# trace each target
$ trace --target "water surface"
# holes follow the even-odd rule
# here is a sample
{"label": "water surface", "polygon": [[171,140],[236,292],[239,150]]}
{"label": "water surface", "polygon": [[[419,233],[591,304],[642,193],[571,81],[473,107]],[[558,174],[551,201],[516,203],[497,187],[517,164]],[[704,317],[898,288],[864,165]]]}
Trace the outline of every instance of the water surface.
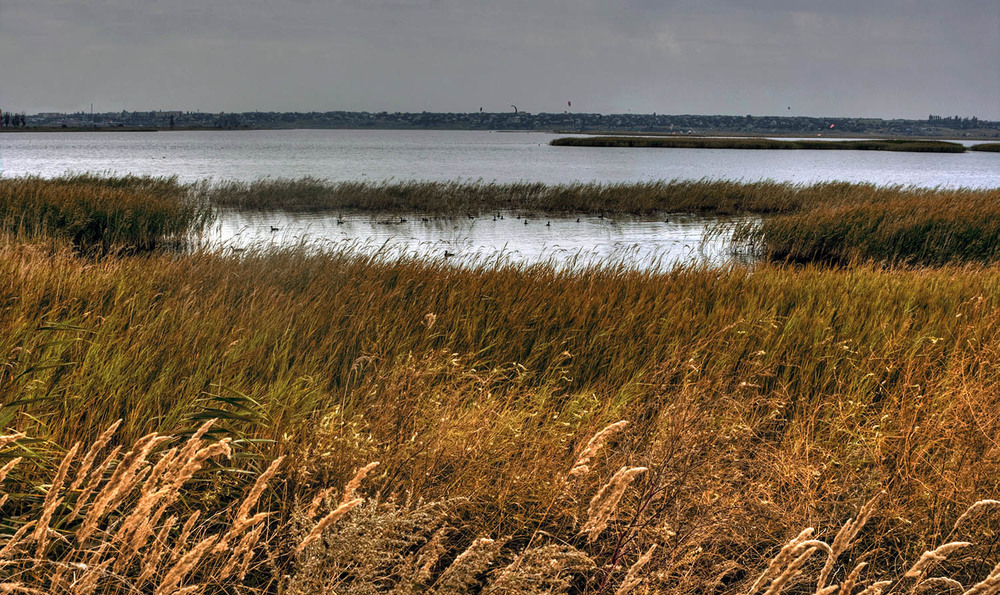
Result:
{"label": "water surface", "polygon": [[549,183],[591,182],[627,182],[669,179],[773,180],[806,183],[834,180],[937,187],[1000,187],[1000,154],[975,152],[957,154],[866,151],[777,151],[726,149],[655,149],[552,147],[547,142],[564,134],[469,131],[309,130],[262,130],[258,131],[224,131],[24,133],[0,134],[0,176],[34,174],[49,177],[69,172],[102,172],[178,176],[182,181],[314,177],[331,180],[444,180],[525,181]]}
{"label": "water surface", "polygon": [[208,245],[228,251],[241,252],[249,248],[302,245],[323,248],[348,247],[370,253],[437,259],[456,264],[506,263],[528,265],[545,261],[560,268],[614,262],[636,269],[667,269],[679,263],[718,265],[732,259],[727,245],[721,236],[711,233],[720,223],[719,219],[681,215],[656,219],[583,217],[558,217],[526,218],[510,213],[501,216],[434,218],[419,215],[349,216],[225,213],[202,238]]}

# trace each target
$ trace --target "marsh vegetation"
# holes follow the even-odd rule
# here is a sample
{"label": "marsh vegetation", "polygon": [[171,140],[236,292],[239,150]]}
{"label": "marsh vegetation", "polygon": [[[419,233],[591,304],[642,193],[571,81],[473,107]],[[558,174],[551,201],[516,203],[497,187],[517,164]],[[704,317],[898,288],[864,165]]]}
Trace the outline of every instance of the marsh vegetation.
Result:
{"label": "marsh vegetation", "polygon": [[[992,259],[953,257],[956,248],[942,240],[927,246],[949,252],[929,265],[854,258],[849,266],[763,262],[751,267],[679,267],[663,273],[608,266],[565,272],[545,266],[454,267],[444,263],[346,251],[248,250],[243,253],[81,250],[57,225],[6,228],[0,248],[0,421],[1,581],[10,592],[443,593],[673,593],[885,592],[995,593],[1000,586],[998,526],[1000,403],[1000,270]],[[704,204],[822,220],[824,208],[867,209],[882,203],[883,220],[921,204],[913,220],[958,220],[944,205],[956,201],[981,220],[990,220],[996,191],[939,191],[868,186],[692,183]],[[212,191],[164,181],[84,179],[74,195],[148,192],[198,206]]]}
{"label": "marsh vegetation", "polygon": [[780,140],[767,138],[727,137],[651,136],[591,136],[589,137],[570,137],[555,139],[549,143],[554,146],[592,147],[720,149],[789,150],[799,149],[824,150],[899,151],[915,152],[962,153],[967,148],[958,143],[946,141],[895,139],[863,140]]}

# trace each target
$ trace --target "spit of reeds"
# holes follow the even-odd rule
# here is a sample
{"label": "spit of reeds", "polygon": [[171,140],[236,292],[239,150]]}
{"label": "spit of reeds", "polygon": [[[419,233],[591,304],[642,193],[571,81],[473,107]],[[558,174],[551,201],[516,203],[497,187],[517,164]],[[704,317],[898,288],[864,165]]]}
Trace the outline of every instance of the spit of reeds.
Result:
{"label": "spit of reeds", "polygon": [[198,184],[199,192],[219,208],[256,211],[326,212],[417,212],[459,217],[492,213],[513,214],[539,212],[615,215],[649,215],[657,213],[697,213],[723,215],[738,215],[798,212],[812,207],[844,202],[876,202],[937,192],[933,190],[859,183],[832,182],[812,184],[797,184],[768,181],[744,182],[721,180],[664,180],[644,182],[551,184],[520,182],[506,183],[477,181],[331,182],[310,178],[297,179],[268,179],[249,182],[219,182]]}
{"label": "spit of reeds", "polygon": [[646,136],[589,136],[585,137],[569,137],[554,139],[549,143],[553,146],[622,148],[677,148],[702,149],[792,150],[799,149],[928,152],[961,153],[967,149],[962,144],[954,142],[902,139],[850,140],[782,140],[759,137],[752,138],[738,137],[647,136]]}

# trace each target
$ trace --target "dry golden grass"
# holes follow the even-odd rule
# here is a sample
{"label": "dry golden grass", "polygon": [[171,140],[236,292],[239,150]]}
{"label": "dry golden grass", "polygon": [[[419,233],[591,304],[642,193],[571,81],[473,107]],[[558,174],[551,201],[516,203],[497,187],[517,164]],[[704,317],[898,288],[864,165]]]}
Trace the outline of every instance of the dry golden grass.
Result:
{"label": "dry golden grass", "polygon": [[[153,433],[142,437],[122,456],[120,447],[113,448],[96,468],[89,464],[104,450],[116,426],[103,433],[80,460],[78,442],[65,454],[51,482],[39,486],[46,494],[39,505],[22,486],[11,491],[11,480],[3,486],[13,498],[8,504],[4,525],[20,528],[4,536],[0,550],[0,576],[13,592],[76,593],[170,593],[193,592],[185,583],[195,582],[221,588],[230,582],[241,583],[259,560],[254,556],[268,512],[247,518],[271,473],[265,472],[234,513],[231,506],[203,516],[198,508],[191,513],[192,479],[215,459],[231,456],[230,437],[215,441],[203,439],[213,422],[205,422],[181,447],[161,448],[175,439]],[[12,443],[23,447],[24,436]],[[179,519],[186,516],[183,527],[176,527]]]}
{"label": "dry golden grass", "polygon": [[173,178],[158,178],[127,176],[118,177],[83,174],[50,179],[31,177],[0,179],[0,232],[27,240],[51,236],[69,239],[79,251],[107,254],[113,250],[144,251],[184,241],[190,234],[201,230],[212,216],[208,205],[198,199],[192,187],[181,185]]}
{"label": "dry golden grass", "polygon": [[857,201],[855,197],[844,197],[812,205],[800,212],[785,214],[742,224],[736,230],[736,242],[769,259],[779,261],[848,263],[855,260],[872,260],[923,265],[970,262],[991,263],[1000,259],[1000,189],[970,190],[926,190],[913,189]]}
{"label": "dry golden grass", "polygon": [[[284,458],[275,459],[238,501],[205,509],[205,495],[189,483],[195,474],[219,476],[205,466],[212,459],[232,456],[229,438],[204,440],[213,422],[209,420],[179,447],[158,448],[176,440],[152,433],[136,442],[122,457],[116,447],[110,453],[113,471],[102,465],[96,479],[101,489],[93,496],[63,486],[71,471],[78,477],[89,475],[83,459],[77,462],[78,442],[63,458],[39,508],[19,493],[21,512],[7,517],[21,528],[0,538],[0,579],[6,592],[39,593],[153,593],[159,595],[214,592],[359,593],[614,593],[680,591],[721,586],[699,575],[676,585],[677,560],[653,559],[658,549],[672,549],[677,532],[650,531],[651,526],[668,520],[664,510],[621,507],[621,492],[610,505],[607,491],[629,486],[620,478],[641,468],[621,468],[591,501],[588,522],[578,535],[537,531],[525,545],[514,536],[462,538],[461,518],[455,516],[456,503],[407,504],[352,497],[375,464],[360,467],[332,511],[318,519],[297,507],[288,515],[265,511],[252,514],[266,488],[287,493],[289,477],[277,480]],[[891,592],[953,592],[968,595],[993,595],[1000,591],[1000,562],[976,581],[967,570],[987,563],[983,555],[961,556],[975,544],[956,540],[926,551],[904,571],[890,575],[868,567],[878,551],[856,551],[855,542],[876,509],[881,493],[863,506],[857,519],[849,519],[829,544],[814,537],[814,528],[804,529],[767,563],[754,559],[735,568],[764,568],[750,585],[748,577],[728,586],[749,595],[807,591],[819,595]],[[608,549],[594,546],[593,522],[605,525],[612,516],[632,516],[630,521],[618,523],[619,534]],[[61,502],[75,499],[89,509],[85,519],[52,514]],[[953,530],[993,505],[987,499],[973,504],[956,520]],[[956,559],[965,563],[949,575],[945,564]],[[701,554],[705,548],[688,546],[687,556]],[[119,502],[111,508],[100,504],[103,498]],[[88,452],[102,451],[99,439]],[[18,436],[8,443],[17,445],[25,436]],[[817,553],[826,553],[820,569]]]}
{"label": "dry golden grass", "polygon": [[[0,584],[10,592],[239,592],[733,593],[760,592],[954,592],[982,595],[997,591],[1000,436],[1000,268],[980,265],[931,268],[776,266],[717,268],[688,267],[657,273],[606,267],[564,272],[543,266],[458,267],[349,252],[249,251],[234,257],[206,252],[84,258],[58,238],[22,238],[0,245],[0,512]],[[829,185],[846,204],[886,195],[884,189]]]}
{"label": "dry golden grass", "polygon": [[[953,527],[971,503],[998,496],[1000,377],[992,363],[1000,350],[1000,271],[990,268],[824,270],[819,268],[683,269],[659,274],[609,269],[561,273],[544,267],[471,270],[415,261],[385,261],[357,254],[249,253],[237,258],[208,254],[107,259],[98,263],[46,244],[6,246],[0,260],[1,424],[31,437],[0,448],[7,475],[7,515],[35,525],[8,524],[3,531],[32,558],[92,555],[108,540],[108,573],[128,574],[148,555],[161,561],[141,579],[153,589],[170,559],[192,567],[176,584],[201,581],[207,559],[232,573],[248,563],[247,589],[273,589],[287,573],[306,592],[317,584],[369,584],[412,554],[411,584],[420,591],[478,537],[503,543],[481,580],[524,589],[613,592],[627,583],[629,569],[656,544],[632,592],[745,591],[795,527],[839,525],[875,493],[887,494],[851,543],[869,555],[864,561],[845,549],[825,576],[840,585],[862,560],[869,568],[856,582],[900,576],[933,544],[963,541],[975,544],[947,558],[940,574],[969,587],[995,566],[996,507],[983,502]],[[606,526],[590,541],[589,504],[620,468],[648,468],[634,477],[595,521]],[[211,417],[219,420],[200,448],[172,453],[166,435],[190,435]],[[825,561],[814,551],[789,585],[819,580]],[[198,463],[194,454],[218,442],[234,451],[230,462]],[[242,471],[264,472],[283,455],[285,463],[264,483]],[[565,573],[544,574],[543,556],[563,561]],[[323,519],[328,519],[298,555],[294,552]],[[225,543],[240,561],[218,561]],[[59,531],[72,547],[38,525]],[[367,478],[349,481],[363,467]]]}

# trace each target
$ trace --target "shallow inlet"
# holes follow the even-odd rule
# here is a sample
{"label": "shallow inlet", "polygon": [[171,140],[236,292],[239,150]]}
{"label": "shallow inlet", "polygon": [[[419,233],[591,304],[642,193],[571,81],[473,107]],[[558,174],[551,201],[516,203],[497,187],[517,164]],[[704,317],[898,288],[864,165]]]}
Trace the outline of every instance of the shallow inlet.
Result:
{"label": "shallow inlet", "polygon": [[409,256],[447,260],[457,265],[500,263],[527,265],[546,263],[561,267],[575,267],[607,263],[638,269],[667,269],[679,264],[721,265],[733,260],[725,233],[716,233],[724,220],[688,215],[673,215],[654,218],[614,218],[591,216],[554,216],[507,213],[475,217],[434,217],[416,214],[390,215],[300,215],[284,213],[248,213],[223,212],[202,241],[211,248],[235,252],[252,249],[299,246],[321,249],[353,248],[368,253],[380,252],[389,256]]}

